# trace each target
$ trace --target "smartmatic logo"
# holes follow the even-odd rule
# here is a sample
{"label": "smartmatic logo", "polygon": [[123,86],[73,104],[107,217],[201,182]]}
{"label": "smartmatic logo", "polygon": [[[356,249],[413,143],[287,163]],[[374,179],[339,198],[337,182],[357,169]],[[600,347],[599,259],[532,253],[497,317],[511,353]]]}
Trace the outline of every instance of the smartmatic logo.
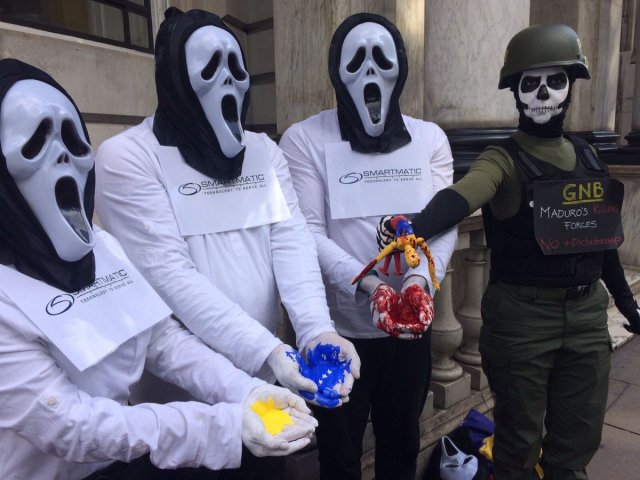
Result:
{"label": "smartmatic logo", "polygon": [[93,283],[78,291],[67,294],[63,294],[57,295],[48,302],[45,308],[47,314],[53,316],[60,315],[68,311],[76,302],[83,303],[91,302],[93,299],[124,288],[134,283],[125,269],[121,269],[102,276],[97,276]]}
{"label": "smartmatic logo", "polygon": [[350,172],[339,177],[339,183],[346,185],[351,185],[359,182],[370,183],[405,182],[423,181],[422,169],[418,167],[416,168],[394,168],[374,170],[364,170],[360,172]]}
{"label": "smartmatic logo", "polygon": [[67,294],[62,294],[54,297],[46,306],[46,313],[52,316],[59,315],[67,311],[72,307],[75,302],[73,295]]}
{"label": "smartmatic logo", "polygon": [[187,196],[195,195],[201,191],[201,187],[199,184],[190,182],[179,186],[178,191],[181,194]]}
{"label": "smartmatic logo", "polygon": [[185,196],[192,196],[201,192],[205,195],[212,195],[234,191],[249,190],[267,187],[265,173],[256,173],[258,174],[240,176],[233,179],[224,180],[208,179],[197,182],[190,182],[183,184],[178,187],[178,192]]}
{"label": "smartmatic logo", "polygon": [[362,180],[364,174],[356,172],[351,172],[346,174],[339,178],[339,182],[343,184],[353,184],[358,182]]}

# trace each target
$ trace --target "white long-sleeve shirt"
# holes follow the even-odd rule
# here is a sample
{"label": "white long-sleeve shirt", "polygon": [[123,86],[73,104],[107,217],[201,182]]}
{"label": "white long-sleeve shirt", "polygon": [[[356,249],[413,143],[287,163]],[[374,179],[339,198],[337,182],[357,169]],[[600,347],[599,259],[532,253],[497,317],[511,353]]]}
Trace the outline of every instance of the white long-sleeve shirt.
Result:
{"label": "white long-sleeve shirt", "polygon": [[[380,216],[333,219],[331,213],[325,154],[325,144],[342,141],[336,110],[327,110],[293,125],[284,133],[279,144],[287,159],[301,208],[316,242],[320,264],[327,289],[327,298],[332,316],[339,334],[353,338],[371,338],[382,337],[386,334],[373,326],[368,306],[356,301],[356,285],[351,285],[351,281],[378,252],[375,236]],[[437,125],[402,115],[413,142],[419,141],[428,148],[424,152],[424,165],[431,173],[434,194],[452,183],[453,175],[453,159],[446,135]],[[435,260],[436,276],[440,282],[445,276],[446,268],[457,242],[457,229],[453,228],[430,241],[428,245]],[[434,293],[424,256],[420,253],[422,260],[418,268],[405,271],[404,276],[418,274],[427,279],[431,292]],[[391,274],[382,279],[398,290],[403,278]]]}
{"label": "white long-sleeve shirt", "polygon": [[[235,368],[228,360],[213,351],[173,319],[167,319],[126,342],[99,363],[80,372],[0,289],[0,478],[10,480],[71,480],[80,479],[116,460],[127,461],[150,452],[152,462],[161,468],[204,465],[212,469],[239,467],[241,455],[242,404],[250,391],[264,383]],[[196,402],[127,406],[131,386],[138,381],[145,366],[157,376],[180,386],[205,403]]]}
{"label": "white long-sleeve shirt", "polygon": [[335,331],[328,309],[314,242],[299,207],[286,162],[280,150],[266,135],[246,132],[246,151],[259,151],[273,166],[292,218],[269,225],[202,235],[182,236],[172,207],[157,152],[158,142],[152,130],[152,119],[148,118],[143,123],[116,136],[103,143],[96,156],[96,211],[101,222],[122,244],[130,259],[184,324],[210,346],[247,372],[269,378],[270,372],[261,369],[268,355],[281,341],[273,335],[281,317],[279,301],[285,306],[297,336],[297,343],[301,348],[321,333]]}

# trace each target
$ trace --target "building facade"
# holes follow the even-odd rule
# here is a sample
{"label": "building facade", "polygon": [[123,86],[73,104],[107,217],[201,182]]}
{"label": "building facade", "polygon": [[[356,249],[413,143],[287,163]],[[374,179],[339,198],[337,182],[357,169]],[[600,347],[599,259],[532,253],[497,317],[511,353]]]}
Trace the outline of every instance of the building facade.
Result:
{"label": "building facade", "polygon": [[[0,56],[15,57],[43,68],[59,80],[77,101],[90,126],[95,145],[155,110],[155,92],[153,86],[153,37],[167,7],[208,9],[220,15],[235,31],[247,55],[251,75],[252,103],[247,120],[249,127],[276,135],[283,132],[289,125],[336,103],[327,73],[327,50],[333,31],[346,16],[359,11],[379,13],[394,21],[405,38],[410,68],[402,100],[402,112],[437,123],[450,133],[455,147],[457,135],[490,135],[492,129],[513,128],[517,119],[510,92],[497,91],[497,80],[506,45],[513,34],[530,24],[559,22],[568,24],[578,32],[591,67],[592,81],[577,83],[567,121],[568,130],[592,136],[592,141],[604,148],[640,143],[640,100],[640,75],[635,79],[636,52],[639,42],[640,8],[636,0],[372,0],[23,0],[0,0]],[[461,147],[469,138],[461,136]]]}
{"label": "building facade", "polygon": [[[625,183],[623,218],[626,239],[620,251],[624,267],[640,270],[640,241],[631,233],[640,231],[640,72],[636,72],[640,46],[640,0],[29,0],[0,0],[0,58],[14,57],[45,70],[67,89],[78,105],[86,121],[94,148],[111,136],[139,122],[155,111],[153,40],[166,8],[172,5],[182,9],[201,8],[217,13],[235,31],[246,54],[251,78],[251,104],[247,119],[247,129],[266,132],[276,139],[289,125],[336,104],[327,69],[328,47],[335,28],[349,15],[363,10],[384,15],[397,25],[405,41],[409,62],[409,74],[401,101],[402,113],[435,122],[447,132],[454,152],[456,173],[463,174],[475,156],[489,143],[507,136],[518,122],[511,92],[496,89],[507,41],[519,30],[536,23],[565,23],[577,30],[589,62],[592,80],[576,82],[565,129],[580,134],[598,148],[615,176]],[[474,215],[461,224],[458,249],[436,301],[436,320],[433,326],[433,385],[424,412],[421,469],[428,458],[429,448],[444,433],[454,428],[470,407],[490,411],[493,401],[481,369],[477,346],[480,326],[480,299],[487,279],[487,254],[481,218]],[[290,459],[290,478],[315,478],[313,449]],[[364,460],[365,478],[372,478],[374,439],[368,434]]]}

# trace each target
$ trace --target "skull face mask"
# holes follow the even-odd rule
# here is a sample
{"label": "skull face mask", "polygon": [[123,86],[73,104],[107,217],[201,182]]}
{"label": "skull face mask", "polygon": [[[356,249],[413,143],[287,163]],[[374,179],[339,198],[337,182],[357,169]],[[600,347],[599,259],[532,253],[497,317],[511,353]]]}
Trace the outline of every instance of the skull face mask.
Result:
{"label": "skull face mask", "polygon": [[379,23],[367,22],[359,25],[352,29],[345,38],[342,48],[339,68],[340,78],[346,87],[354,103],[365,131],[369,136],[376,137],[380,136],[384,130],[390,99],[398,78],[399,72],[398,59],[393,38],[389,32]]}
{"label": "skull face mask", "polygon": [[0,113],[0,142],[8,171],[22,195],[53,245],[58,256],[66,262],[78,261],[92,250],[94,243],[94,236],[83,205],[84,192],[89,171],[93,168],[93,156],[76,109],[68,98],[56,88],[37,80],[21,80],[11,87],[2,101]]}
{"label": "skull face mask", "polygon": [[540,125],[549,122],[551,118],[562,113],[565,106],[565,101],[568,97],[570,86],[567,75],[564,69],[560,67],[553,67],[533,70],[529,70],[522,73],[518,87],[518,94],[520,102],[523,104],[523,113],[535,123]]}
{"label": "skull face mask", "polygon": [[249,76],[243,65],[242,53],[236,40],[226,31],[213,26],[205,26],[194,31],[185,43],[186,62],[190,83],[218,140],[221,149],[225,156],[232,157],[238,154],[244,147],[244,134],[240,120],[245,93],[249,87]]}

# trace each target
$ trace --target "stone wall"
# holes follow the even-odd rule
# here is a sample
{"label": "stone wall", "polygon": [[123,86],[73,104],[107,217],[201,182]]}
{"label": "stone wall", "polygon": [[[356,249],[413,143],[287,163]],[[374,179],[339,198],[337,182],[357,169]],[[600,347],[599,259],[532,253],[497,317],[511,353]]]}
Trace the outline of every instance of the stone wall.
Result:
{"label": "stone wall", "polygon": [[107,138],[116,134],[153,112],[156,104],[153,70],[153,55],[83,39],[0,22],[0,58],[15,58],[40,68],[49,74],[65,88],[76,102],[85,119],[94,148]]}

